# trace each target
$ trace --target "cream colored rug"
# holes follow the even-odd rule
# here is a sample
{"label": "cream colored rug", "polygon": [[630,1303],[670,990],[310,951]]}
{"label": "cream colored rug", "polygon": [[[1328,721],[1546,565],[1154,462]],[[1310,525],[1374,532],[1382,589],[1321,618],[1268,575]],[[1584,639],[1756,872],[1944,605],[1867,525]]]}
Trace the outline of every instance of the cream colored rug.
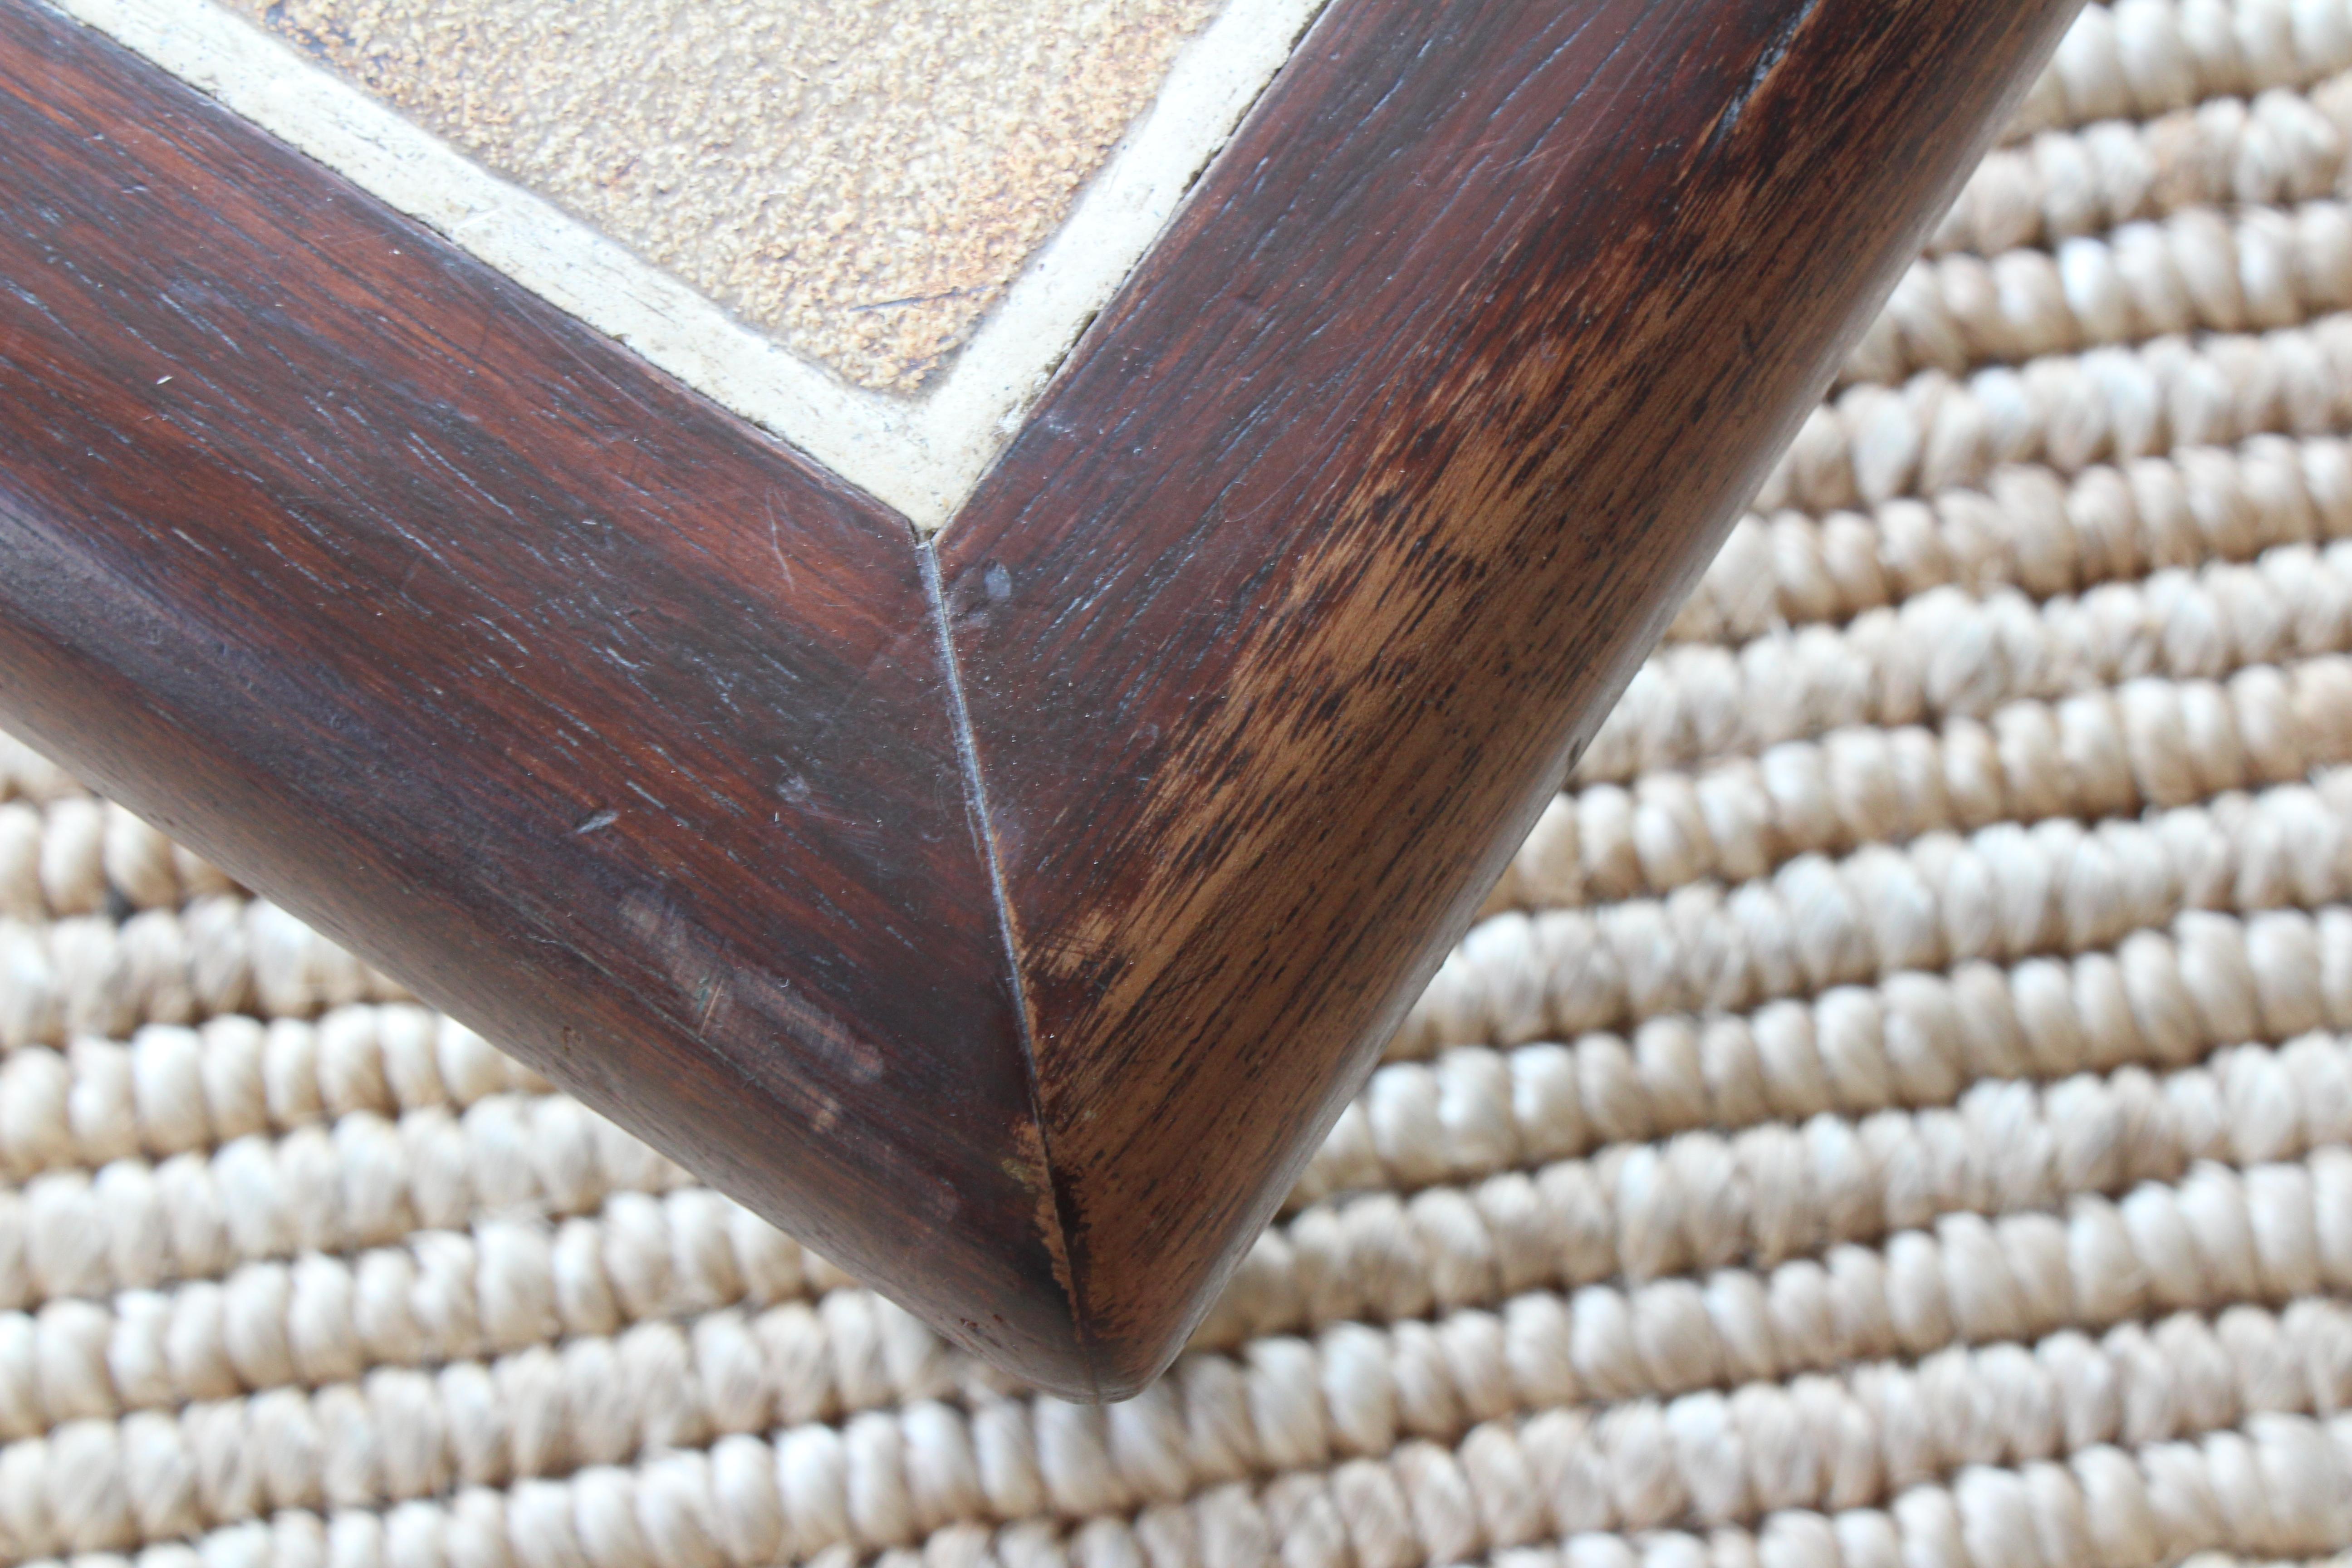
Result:
{"label": "cream colored rug", "polygon": [[1991,157],[1538,832],[1190,1354],[1159,1388],[1108,1411],[1039,1398],[957,1358],[920,1327],[26,752],[0,763],[0,1557],[135,1553],[141,1568],[740,1568],[805,1560],[905,1568],[1616,1568],[1616,1564],[2028,1568],[2312,1557],[2352,1543],[2352,1],[2129,0],[2087,13],[2011,143]]}

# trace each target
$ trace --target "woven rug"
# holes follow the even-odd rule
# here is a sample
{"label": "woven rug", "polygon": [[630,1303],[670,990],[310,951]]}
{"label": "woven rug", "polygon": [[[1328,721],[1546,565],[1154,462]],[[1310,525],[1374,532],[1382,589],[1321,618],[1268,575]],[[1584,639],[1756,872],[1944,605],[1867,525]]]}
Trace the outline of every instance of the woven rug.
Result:
{"label": "woven rug", "polygon": [[1041,1398],[959,1357],[912,1321],[26,751],[0,763],[0,1559],[120,1553],[152,1568],[2144,1568],[2199,1555],[2303,1559],[2352,1545],[2352,1],[2127,0],[2093,10],[1899,290],[1182,1363],[1142,1398],[1102,1410]]}

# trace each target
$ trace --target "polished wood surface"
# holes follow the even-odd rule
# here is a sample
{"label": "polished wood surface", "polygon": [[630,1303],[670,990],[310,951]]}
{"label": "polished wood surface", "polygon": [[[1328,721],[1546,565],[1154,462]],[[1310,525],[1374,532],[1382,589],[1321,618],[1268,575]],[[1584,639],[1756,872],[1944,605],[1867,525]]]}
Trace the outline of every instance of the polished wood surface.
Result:
{"label": "polished wood surface", "polygon": [[1129,1393],[1168,1359],[1265,1218],[1997,121],[2054,42],[2074,0],[1336,0],[934,552],[885,510],[151,68],[21,0],[0,4],[0,715],[106,789],[1003,1366],[1079,1397]]}
{"label": "polished wood surface", "polygon": [[12,3],[0,6],[0,699],[10,724],[116,796],[824,1251],[1003,1360],[1051,1368],[1071,1355],[1070,1318],[1039,1219],[1044,1182],[1001,935],[966,799],[918,549],[908,527],[428,234],[87,32]]}
{"label": "polished wood surface", "polygon": [[2071,0],[1612,0],[1577,5],[1454,0],[1334,6],[942,542],[941,568],[1022,963],[1049,1151],[1092,1368],[1105,1389],[1132,1389],[1171,1355],[1329,1126],[1539,810],[2075,8]]}

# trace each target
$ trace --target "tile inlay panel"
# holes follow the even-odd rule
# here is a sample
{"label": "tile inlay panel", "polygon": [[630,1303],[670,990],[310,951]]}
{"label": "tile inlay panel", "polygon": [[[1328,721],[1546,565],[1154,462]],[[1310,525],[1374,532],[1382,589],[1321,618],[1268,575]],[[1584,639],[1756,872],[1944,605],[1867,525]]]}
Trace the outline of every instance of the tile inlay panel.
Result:
{"label": "tile inlay panel", "polygon": [[1085,323],[1105,302],[1297,44],[1319,0],[51,0],[754,423],[928,529],[943,526],[999,449]]}
{"label": "tile inlay panel", "polygon": [[688,0],[225,0],[499,173],[542,195],[786,343],[865,388],[915,392],[969,335],[1158,88],[1178,48],[1212,16],[1216,0],[760,0],[713,5]]}

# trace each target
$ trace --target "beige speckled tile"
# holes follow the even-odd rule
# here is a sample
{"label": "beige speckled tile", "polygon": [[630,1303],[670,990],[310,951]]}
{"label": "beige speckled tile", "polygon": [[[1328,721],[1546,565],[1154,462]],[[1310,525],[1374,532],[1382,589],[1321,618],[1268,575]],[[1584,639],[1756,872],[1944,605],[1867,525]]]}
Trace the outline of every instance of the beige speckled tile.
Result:
{"label": "beige speckled tile", "polygon": [[740,415],[764,426],[929,530],[945,525],[1020,420],[1073,339],[1155,238],[1193,180],[1289,56],[1323,0],[50,0]]}
{"label": "beige speckled tile", "polygon": [[964,342],[1158,87],[1178,48],[1213,16],[1217,0],[263,0],[226,1],[500,174],[541,194],[856,385],[904,393],[919,389]]}

